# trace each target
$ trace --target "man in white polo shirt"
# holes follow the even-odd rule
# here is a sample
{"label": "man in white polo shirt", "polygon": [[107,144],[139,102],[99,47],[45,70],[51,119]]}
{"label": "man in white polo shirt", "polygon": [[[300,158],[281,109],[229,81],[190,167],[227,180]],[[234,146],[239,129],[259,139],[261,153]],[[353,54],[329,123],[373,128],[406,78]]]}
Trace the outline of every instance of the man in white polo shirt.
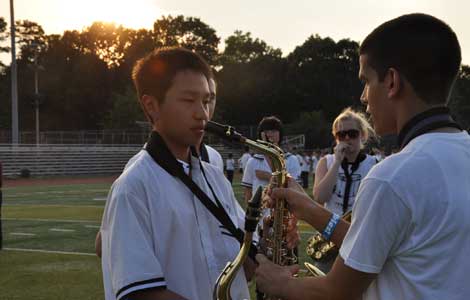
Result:
{"label": "man in white polo shirt", "polygon": [[[145,149],[140,152],[113,185],[108,197],[101,226],[102,244],[102,266],[106,300],[123,299],[137,300],[142,299],[180,299],[203,300],[211,299],[216,279],[228,261],[233,260],[239,251],[240,245],[229,230],[220,223],[178,176],[189,176],[216,206],[225,213],[236,228],[242,228],[244,214],[234,196],[231,186],[219,169],[198,159],[190,150],[190,146],[198,144],[202,137],[207,120],[210,100],[208,82],[211,77],[210,67],[196,53],[180,48],[163,48],[152,52],[135,64],[133,76],[140,102],[146,116],[152,124],[153,131]],[[242,268],[237,275],[231,289],[232,299],[248,299],[249,295],[245,273]]]}
{"label": "man in white polo shirt", "polygon": [[372,118],[376,132],[381,135],[397,133],[401,151],[388,157],[373,167],[361,184],[353,208],[351,226],[315,203],[298,189],[276,189],[270,197],[286,199],[293,213],[321,231],[325,237],[340,246],[340,253],[332,269],[324,278],[293,278],[294,267],[281,267],[271,264],[264,256],[257,256],[260,267],[256,271],[258,287],[275,298],[290,299],[372,299],[376,300],[425,299],[467,300],[470,294],[468,275],[470,271],[470,175],[470,136],[452,119],[447,106],[453,84],[460,68],[461,56],[460,46],[456,35],[449,26],[437,18],[423,14],[410,14],[388,21],[377,28],[361,43],[359,77],[365,84],[361,98]]}

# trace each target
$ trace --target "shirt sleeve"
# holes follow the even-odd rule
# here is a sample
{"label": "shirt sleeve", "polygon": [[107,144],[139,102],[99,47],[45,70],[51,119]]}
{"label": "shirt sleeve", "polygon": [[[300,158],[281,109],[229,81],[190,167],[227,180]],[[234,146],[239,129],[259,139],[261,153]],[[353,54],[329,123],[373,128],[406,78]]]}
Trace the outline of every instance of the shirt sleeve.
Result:
{"label": "shirt sleeve", "polygon": [[161,288],[166,288],[166,283],[161,265],[153,250],[155,241],[152,237],[152,232],[149,212],[142,197],[130,189],[127,183],[112,187],[108,200],[108,204],[105,210],[101,232],[102,236],[102,240],[103,254],[102,258],[103,270],[110,270],[108,276],[110,279],[113,291],[116,299],[120,299],[132,292],[144,289],[160,287]]}
{"label": "shirt sleeve", "polygon": [[361,183],[353,209],[352,222],[340,249],[340,254],[347,266],[359,271],[369,273],[380,273],[387,259],[394,256],[397,252],[401,244],[407,235],[411,224],[411,212],[400,197],[396,194],[389,184],[380,180],[371,178],[367,178]]}
{"label": "shirt sleeve", "polygon": [[254,158],[250,158],[248,161],[244,170],[243,177],[241,183],[241,185],[248,188],[252,188],[254,180],[255,172],[254,166],[255,162],[255,160]]}

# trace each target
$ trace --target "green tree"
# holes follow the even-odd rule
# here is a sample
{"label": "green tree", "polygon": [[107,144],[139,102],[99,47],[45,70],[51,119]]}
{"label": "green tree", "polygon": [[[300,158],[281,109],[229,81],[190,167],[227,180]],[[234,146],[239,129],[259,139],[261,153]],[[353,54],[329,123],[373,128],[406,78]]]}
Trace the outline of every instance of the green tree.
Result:
{"label": "green tree", "polygon": [[281,107],[284,100],[280,94],[285,70],[285,64],[280,50],[270,47],[263,41],[257,38],[253,39],[250,33],[244,33],[238,31],[226,39],[226,47],[220,58],[221,68],[217,75],[219,86],[218,98],[219,98],[216,118],[220,118],[229,123],[238,125],[257,124],[263,116],[273,114],[283,116]]}
{"label": "green tree", "polygon": [[120,94],[114,93],[112,96],[112,107],[105,117],[104,128],[111,129],[125,129],[138,128],[136,121],[145,121],[146,119],[139,104],[137,100],[136,94],[133,88],[129,86],[126,90],[124,94]]}
{"label": "green tree", "polygon": [[19,55],[20,59],[31,62],[35,59],[33,58],[46,48],[46,38],[45,33],[41,25],[35,22],[27,20],[19,20],[15,22],[17,43],[20,50]]}
{"label": "green tree", "polygon": [[[3,17],[0,17],[0,53],[5,52],[9,52],[10,48],[6,46],[2,46],[6,41],[8,37],[7,28],[7,24]],[[1,63],[0,61],[0,66],[5,66]]]}
{"label": "green tree", "polygon": [[221,39],[216,35],[216,31],[198,18],[190,17],[185,17],[181,15],[175,16],[177,17],[170,16],[159,18],[154,24],[153,30],[155,42],[156,44],[164,46],[181,46],[195,51],[207,60],[209,64],[214,65],[216,61],[218,53],[218,45]]}
{"label": "green tree", "polygon": [[320,148],[324,148],[330,146],[332,142],[331,131],[331,122],[327,121],[322,111],[312,111],[310,112],[306,112],[300,113],[298,119],[289,126],[289,134],[305,134],[306,141],[305,148],[309,149]]}
{"label": "green tree", "polygon": [[253,39],[250,32],[243,33],[242,31],[236,30],[233,35],[229,36],[225,41],[225,48],[223,53],[220,58],[220,64],[225,65],[239,63],[248,63],[263,57],[281,58],[282,54],[281,50],[269,46],[263,41],[257,38]]}
{"label": "green tree", "polygon": [[127,29],[122,26],[117,26],[113,23],[98,22],[94,22],[91,26],[86,28],[80,35],[81,42],[85,49],[93,53],[106,63],[110,67],[120,66],[124,58],[126,48],[130,46],[129,37],[131,30]]}
{"label": "green tree", "polygon": [[337,43],[330,38],[322,38],[317,35],[312,35],[300,46],[296,47],[294,51],[287,57],[288,63],[288,69],[286,79],[286,94],[291,95],[291,105],[294,111],[305,111],[320,110],[324,112],[327,119],[331,119],[339,113],[344,107],[351,106],[360,105],[359,98],[362,90],[362,86],[357,78],[358,68],[358,43],[348,40],[341,40]]}

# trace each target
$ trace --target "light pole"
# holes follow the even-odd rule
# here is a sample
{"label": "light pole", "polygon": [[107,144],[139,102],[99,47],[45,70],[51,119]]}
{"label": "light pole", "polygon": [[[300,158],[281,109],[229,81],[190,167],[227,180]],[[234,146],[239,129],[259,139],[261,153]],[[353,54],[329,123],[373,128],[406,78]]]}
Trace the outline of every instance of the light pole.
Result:
{"label": "light pole", "polygon": [[40,67],[38,63],[38,53],[39,49],[38,44],[34,43],[32,45],[34,49],[35,53],[34,54],[34,64],[33,69],[34,67],[34,99],[33,104],[35,111],[35,116],[36,124],[35,128],[36,134],[36,143],[37,147],[40,143],[39,132],[39,115],[40,97],[38,83],[38,72]]}
{"label": "light pole", "polygon": [[15,30],[14,7],[14,1],[10,0],[10,17],[11,39],[11,52],[12,56],[11,67],[11,85],[12,107],[12,144],[18,144],[19,142],[18,115],[18,106],[17,83],[17,68],[16,59],[15,36]]}
{"label": "light pole", "polygon": [[39,137],[39,100],[38,81],[38,71],[37,54],[35,54],[35,104],[36,124],[36,145],[38,145],[40,144]]}

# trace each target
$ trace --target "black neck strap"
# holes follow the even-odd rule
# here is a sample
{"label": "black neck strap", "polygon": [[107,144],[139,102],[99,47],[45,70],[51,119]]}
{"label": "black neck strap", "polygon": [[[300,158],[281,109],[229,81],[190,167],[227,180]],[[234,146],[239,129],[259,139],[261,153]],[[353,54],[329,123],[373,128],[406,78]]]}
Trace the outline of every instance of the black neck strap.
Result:
{"label": "black neck strap", "polygon": [[[157,164],[159,165],[167,172],[171,175],[181,180],[193,193],[200,201],[222,225],[225,228],[229,231],[231,235],[239,241],[241,246],[243,244],[244,236],[244,232],[235,226],[220,202],[213,190],[205,174],[201,161],[199,161],[200,167],[205,180],[209,187],[216,203],[213,202],[207,195],[184,171],[182,166],[168,148],[163,139],[157,132],[153,131],[150,136],[145,149]],[[256,254],[256,248],[253,246],[250,250],[250,257],[254,258]],[[197,156],[195,149],[191,148],[192,154]]]}
{"label": "black neck strap", "polygon": [[408,121],[405,125],[401,130],[398,136],[398,144],[402,150],[412,139],[413,139],[421,135],[440,128],[449,127],[456,128],[462,130],[462,129],[453,119],[447,107],[435,107],[418,114]]}
{"label": "black neck strap", "polygon": [[350,165],[348,162],[347,158],[344,158],[341,164],[341,166],[344,172],[346,179],[346,183],[343,198],[343,213],[344,215],[347,211],[349,204],[349,198],[350,191],[352,184],[352,175],[359,167],[361,162],[365,160],[367,156],[366,155],[363,151],[360,151],[356,159],[352,164],[351,169],[351,173],[349,173],[349,170],[348,165]]}

